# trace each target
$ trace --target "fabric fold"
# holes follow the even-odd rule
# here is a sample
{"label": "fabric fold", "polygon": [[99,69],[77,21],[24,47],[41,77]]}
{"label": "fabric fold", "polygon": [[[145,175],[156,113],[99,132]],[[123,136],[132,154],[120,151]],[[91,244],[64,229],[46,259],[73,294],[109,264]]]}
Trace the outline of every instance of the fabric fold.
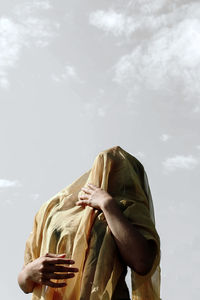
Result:
{"label": "fabric fold", "polygon": [[121,275],[123,274],[125,265],[121,258],[115,242],[102,211],[94,209],[88,206],[84,208],[76,206],[76,202],[81,193],[80,189],[88,183],[91,183],[109,192],[118,204],[122,212],[135,227],[145,238],[154,240],[157,246],[157,252],[152,269],[147,275],[141,276],[132,270],[132,300],[160,300],[160,240],[155,227],[155,219],[152,198],[146,173],[141,163],[133,156],[118,146],[102,152],[97,156],[91,169],[42,205],[35,217],[34,222],[33,230],[28,239],[26,245],[24,259],[24,263],[26,264],[48,253],[66,253],[68,258],[75,260],[75,264],[79,271],[74,278],[68,279],[66,287],[57,289],[40,285],[36,286],[33,292],[32,300],[61,300],[115,300],[119,299],[115,293],[117,287],[119,287]]}

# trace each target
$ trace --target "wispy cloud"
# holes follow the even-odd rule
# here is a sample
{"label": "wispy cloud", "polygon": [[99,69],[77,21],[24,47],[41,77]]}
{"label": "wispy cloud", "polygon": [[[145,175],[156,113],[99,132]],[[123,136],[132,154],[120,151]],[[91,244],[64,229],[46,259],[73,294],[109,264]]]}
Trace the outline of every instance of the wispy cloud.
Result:
{"label": "wispy cloud", "polygon": [[161,141],[166,142],[167,141],[172,137],[168,134],[162,134],[160,137]]}
{"label": "wispy cloud", "polygon": [[21,183],[17,180],[13,181],[6,179],[0,179],[0,188],[4,188],[15,187],[21,187]]}
{"label": "wispy cloud", "polygon": [[191,155],[186,156],[182,155],[176,155],[176,156],[168,158],[162,163],[165,170],[165,171],[170,172],[174,171],[178,169],[182,169],[189,170],[194,169],[199,163],[198,159]]}
{"label": "wispy cloud", "polygon": [[30,195],[31,200],[36,201],[40,196],[40,194],[36,193]]}
{"label": "wispy cloud", "polygon": [[139,151],[134,155],[140,160],[141,159],[142,160],[146,157],[145,153],[140,151]]}
{"label": "wispy cloud", "polygon": [[96,100],[92,102],[88,102],[84,103],[84,105],[82,111],[80,115],[81,117],[85,117],[90,119],[94,119],[95,117],[104,118],[106,116],[108,108],[106,105],[102,105],[100,107]]}
{"label": "wispy cloud", "polygon": [[192,106],[191,112],[199,112],[198,105],[200,97],[200,87],[199,83],[200,71],[200,53],[199,49],[200,43],[200,3],[194,0],[187,3],[179,0],[173,1],[164,0],[160,1],[139,0],[137,1],[131,1],[118,12],[118,9],[114,10],[114,8],[107,11],[99,10],[92,13],[89,19],[90,24],[95,26],[100,29],[117,37],[132,46],[132,51],[121,57],[114,67],[114,82],[125,87],[134,95],[139,96],[142,94],[148,96],[150,91],[153,93],[158,93],[160,98],[167,99],[189,100]]}
{"label": "wispy cloud", "polygon": [[23,13],[30,14],[39,9],[40,10],[48,10],[53,7],[51,5],[49,0],[36,0],[34,1],[27,1],[21,4],[18,4],[15,8],[15,12],[19,14]]}
{"label": "wispy cloud", "polygon": [[133,22],[133,18],[117,12],[113,10],[105,11],[101,10],[97,10],[97,11],[91,13],[89,17],[89,23],[94,26],[107,32],[108,33],[110,32],[116,36],[119,36],[123,34],[130,35],[135,29],[135,22]]}
{"label": "wispy cloud", "polygon": [[67,64],[64,68],[61,74],[52,74],[52,76],[51,76],[54,81],[59,82],[64,81],[70,79],[74,80],[80,83],[84,83],[83,82],[79,77],[75,68],[73,65]]}
{"label": "wispy cloud", "polygon": [[51,40],[56,34],[58,28],[58,24],[53,22],[45,18],[40,18],[36,16],[37,9],[48,9],[51,7],[48,1],[38,1],[34,2],[27,2],[22,5],[14,7],[12,12],[11,12],[10,16],[2,16],[0,19],[0,87],[6,89],[4,88],[9,88],[9,82],[8,73],[10,69],[16,66],[20,58],[21,50],[25,47],[45,47],[49,44]]}

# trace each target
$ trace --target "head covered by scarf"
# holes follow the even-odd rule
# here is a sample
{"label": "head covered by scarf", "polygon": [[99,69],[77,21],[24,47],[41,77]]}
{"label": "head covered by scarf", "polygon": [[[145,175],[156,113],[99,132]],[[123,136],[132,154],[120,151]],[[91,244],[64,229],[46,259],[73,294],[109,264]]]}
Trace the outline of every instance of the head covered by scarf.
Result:
{"label": "head covered by scarf", "polygon": [[25,265],[41,256],[47,253],[53,253],[57,254],[66,253],[67,257],[75,261],[75,266],[79,268],[79,272],[72,278],[67,280],[67,286],[63,288],[53,288],[42,285],[36,285],[33,292],[32,300],[107,300],[118,300],[117,294],[115,297],[114,292],[123,271],[124,264],[120,256],[115,242],[102,211],[86,206],[85,208],[75,205],[81,192],[81,188],[89,182],[107,191],[117,202],[122,212],[139,232],[147,239],[151,239],[155,241],[157,246],[157,252],[152,269],[147,275],[142,276],[131,270],[132,288],[132,300],[160,300],[160,240],[155,227],[155,223],[153,205],[150,190],[146,173],[141,163],[134,157],[118,146],[102,152],[96,158],[91,169],[70,185],[62,190],[42,205],[35,217],[33,229],[27,241],[26,246],[24,259]]}

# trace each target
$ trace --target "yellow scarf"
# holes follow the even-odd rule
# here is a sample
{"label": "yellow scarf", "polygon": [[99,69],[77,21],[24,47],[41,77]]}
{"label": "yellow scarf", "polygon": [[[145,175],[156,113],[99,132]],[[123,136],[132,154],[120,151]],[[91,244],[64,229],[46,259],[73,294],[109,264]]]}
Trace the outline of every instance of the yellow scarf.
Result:
{"label": "yellow scarf", "polygon": [[67,280],[67,286],[63,288],[53,288],[39,285],[34,288],[32,300],[113,300],[119,298],[112,298],[113,294],[123,270],[124,264],[120,258],[115,242],[102,212],[87,206],[84,208],[75,205],[82,187],[89,183],[91,183],[102,188],[112,195],[119,205],[123,213],[128,219],[143,236],[148,239],[152,239],[156,242],[158,251],[151,271],[146,276],[140,276],[132,270],[132,300],[160,300],[160,240],[155,227],[154,213],[151,195],[145,170],[140,162],[134,157],[119,147],[115,147],[102,152],[97,156],[91,169],[70,185],[62,190],[48,201],[42,205],[35,217],[33,230],[27,240],[24,259],[25,265],[41,256],[47,253],[66,253],[67,257],[75,260],[75,265],[79,270],[75,277]]}

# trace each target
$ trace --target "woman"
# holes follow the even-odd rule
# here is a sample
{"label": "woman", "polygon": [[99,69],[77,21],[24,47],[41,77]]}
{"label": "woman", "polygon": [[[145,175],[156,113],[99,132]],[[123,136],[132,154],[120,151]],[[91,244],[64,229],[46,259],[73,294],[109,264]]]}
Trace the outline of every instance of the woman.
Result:
{"label": "woman", "polygon": [[34,228],[26,244],[24,267],[17,278],[21,289],[26,293],[33,293],[33,299],[58,300],[64,299],[69,300],[130,300],[129,292],[125,280],[128,265],[132,271],[132,300],[160,300],[160,240],[155,227],[152,199],[145,170],[140,162],[134,157],[119,147],[115,147],[98,154],[91,170],[82,176],[43,205],[35,217]]}

